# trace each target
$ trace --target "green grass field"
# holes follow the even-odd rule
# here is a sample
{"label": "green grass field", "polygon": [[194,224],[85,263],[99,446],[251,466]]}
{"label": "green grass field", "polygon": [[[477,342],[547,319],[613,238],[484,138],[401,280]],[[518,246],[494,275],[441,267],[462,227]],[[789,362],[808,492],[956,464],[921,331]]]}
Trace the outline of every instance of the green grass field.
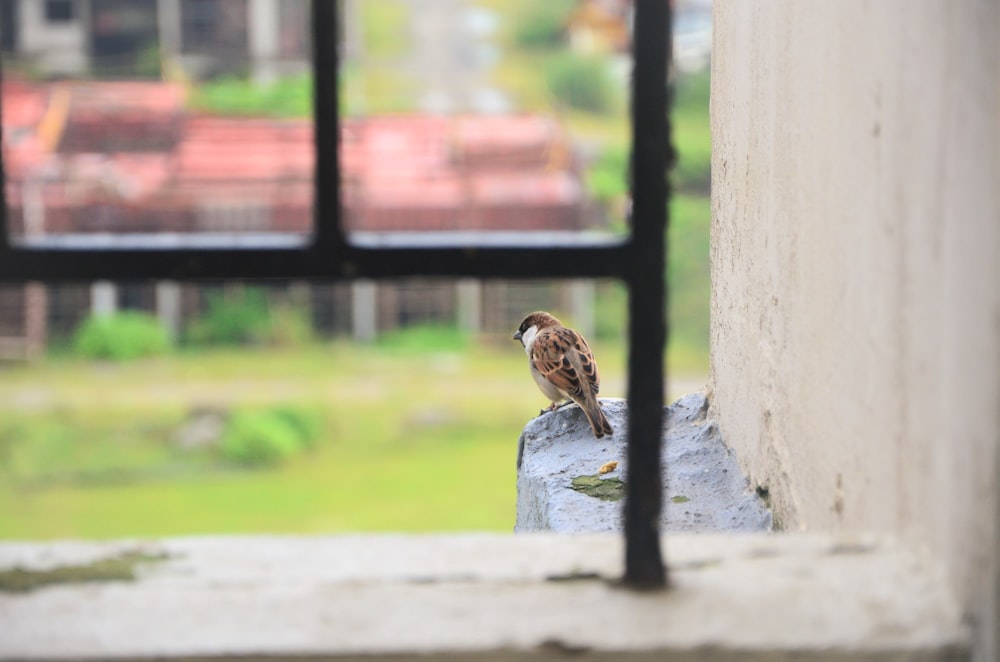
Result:
{"label": "green grass field", "polygon": [[[509,528],[512,522],[514,453],[519,426],[532,411],[530,390],[516,388],[512,357],[484,350],[476,356],[355,347],[344,343],[292,351],[223,351],[112,365],[63,360],[7,372],[0,387],[5,429],[17,422],[25,440],[6,433],[5,458],[22,458],[19,464],[4,463],[8,477],[0,494],[0,536],[7,538],[154,536],[209,532],[391,530],[412,531]],[[292,403],[321,411],[324,431],[314,448],[273,469],[243,470],[187,459],[161,431],[179,425],[191,410],[253,408],[276,403]],[[468,386],[471,382],[495,374],[483,392]],[[71,421],[69,432],[59,421]]]}
{"label": "green grass field", "polygon": [[[338,342],[295,349],[219,350],[113,364],[64,358],[5,368],[0,373],[0,539],[151,537],[207,533],[510,530],[514,522],[516,445],[522,426],[546,404],[529,379],[520,347],[505,338],[470,339],[462,352],[429,349],[416,331],[416,340],[406,334],[371,347]],[[275,468],[245,469],[222,464],[208,451],[177,448],[175,431],[193,410],[245,410],[276,405],[293,405],[318,413],[322,431],[314,446]],[[624,396],[622,346],[594,342],[603,375],[602,394]]]}

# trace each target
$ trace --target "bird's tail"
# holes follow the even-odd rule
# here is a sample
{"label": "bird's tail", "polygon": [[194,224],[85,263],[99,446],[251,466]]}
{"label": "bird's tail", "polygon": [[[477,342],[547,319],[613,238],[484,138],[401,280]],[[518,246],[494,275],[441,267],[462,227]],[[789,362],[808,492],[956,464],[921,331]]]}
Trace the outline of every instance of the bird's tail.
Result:
{"label": "bird's tail", "polygon": [[597,398],[596,397],[587,403],[581,403],[581,407],[585,414],[596,438],[601,438],[605,435],[613,435],[613,429],[603,411]]}

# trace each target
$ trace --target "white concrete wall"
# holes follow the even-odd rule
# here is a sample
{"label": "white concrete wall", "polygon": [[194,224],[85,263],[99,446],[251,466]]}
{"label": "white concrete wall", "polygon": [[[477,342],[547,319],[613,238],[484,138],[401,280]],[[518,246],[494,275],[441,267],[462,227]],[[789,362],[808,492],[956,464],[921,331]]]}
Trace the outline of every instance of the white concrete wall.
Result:
{"label": "white concrete wall", "polygon": [[834,2],[769,1],[756,3],[716,1],[712,91],[713,164],[712,291],[712,374],[715,412],[727,441],[734,446],[755,481],[770,488],[776,514],[788,530],[891,531],[940,560],[977,634],[980,660],[1000,655],[995,643],[1000,397],[1000,3],[990,0],[838,0]]}
{"label": "white concrete wall", "polygon": [[62,74],[67,75],[83,73],[88,64],[87,18],[90,3],[77,1],[75,21],[67,22],[48,22],[45,16],[45,3],[40,0],[31,0],[20,3],[19,12],[19,49],[21,53],[35,57],[44,71],[50,74]]}

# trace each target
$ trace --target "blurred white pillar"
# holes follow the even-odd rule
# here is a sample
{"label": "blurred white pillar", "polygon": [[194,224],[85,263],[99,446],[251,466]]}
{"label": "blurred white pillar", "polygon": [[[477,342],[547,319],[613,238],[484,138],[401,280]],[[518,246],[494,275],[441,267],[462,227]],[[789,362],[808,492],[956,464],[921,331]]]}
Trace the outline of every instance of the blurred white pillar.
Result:
{"label": "blurred white pillar", "polygon": [[278,0],[250,0],[249,6],[248,45],[250,57],[252,64],[254,81],[258,84],[268,84],[274,82],[278,76],[277,68],[279,52],[279,41],[280,19]]}
{"label": "blurred white pillar", "polygon": [[364,56],[364,33],[363,20],[359,4],[360,0],[342,0],[342,20],[341,27],[343,39],[343,58],[348,61],[358,61]]}
{"label": "blurred white pillar", "polygon": [[570,307],[572,317],[578,331],[588,338],[592,337],[596,331],[595,312],[594,302],[595,298],[595,283],[591,280],[572,280],[569,285]]}
{"label": "blurred white pillar", "polygon": [[305,281],[295,281],[289,284],[288,293],[291,303],[296,307],[307,311],[311,308],[312,294],[312,289],[309,283]]}
{"label": "blurred white pillar", "polygon": [[91,314],[94,316],[107,316],[115,313],[117,309],[117,289],[115,285],[109,281],[98,281],[91,284]]}
{"label": "blurred white pillar", "polygon": [[47,288],[43,283],[31,282],[25,285],[25,323],[24,327],[25,347],[25,356],[30,359],[43,354],[47,343],[47,319],[48,303]]}
{"label": "blurred white pillar", "polygon": [[471,333],[479,333],[482,328],[482,283],[475,279],[462,279],[457,282],[457,321],[460,329]]}
{"label": "blurred white pillar", "polygon": [[45,235],[44,181],[40,178],[29,174],[25,179],[22,188],[22,209],[24,225],[24,233],[27,238],[36,238]]}
{"label": "blurred white pillar", "polygon": [[161,324],[167,331],[171,339],[175,341],[180,337],[182,317],[182,293],[180,284],[173,281],[161,281],[156,283],[155,290],[155,301],[156,313]]}
{"label": "blurred white pillar", "polygon": [[352,333],[354,340],[358,342],[369,343],[375,340],[377,333],[377,283],[370,280],[358,280],[353,282],[351,286],[352,320]]}
{"label": "blurred white pillar", "polygon": [[165,76],[168,72],[169,63],[179,61],[182,46],[180,0],[159,0],[158,5],[158,21],[161,63]]}

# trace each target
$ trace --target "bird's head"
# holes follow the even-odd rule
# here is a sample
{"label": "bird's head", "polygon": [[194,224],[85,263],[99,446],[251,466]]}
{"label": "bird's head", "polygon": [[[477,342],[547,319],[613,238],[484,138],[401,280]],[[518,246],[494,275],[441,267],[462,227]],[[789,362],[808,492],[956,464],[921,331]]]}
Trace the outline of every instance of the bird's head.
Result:
{"label": "bird's head", "polygon": [[517,330],[513,335],[513,340],[519,340],[525,348],[530,346],[538,332],[546,328],[560,325],[560,321],[548,313],[543,311],[536,311],[526,316],[520,324]]}

